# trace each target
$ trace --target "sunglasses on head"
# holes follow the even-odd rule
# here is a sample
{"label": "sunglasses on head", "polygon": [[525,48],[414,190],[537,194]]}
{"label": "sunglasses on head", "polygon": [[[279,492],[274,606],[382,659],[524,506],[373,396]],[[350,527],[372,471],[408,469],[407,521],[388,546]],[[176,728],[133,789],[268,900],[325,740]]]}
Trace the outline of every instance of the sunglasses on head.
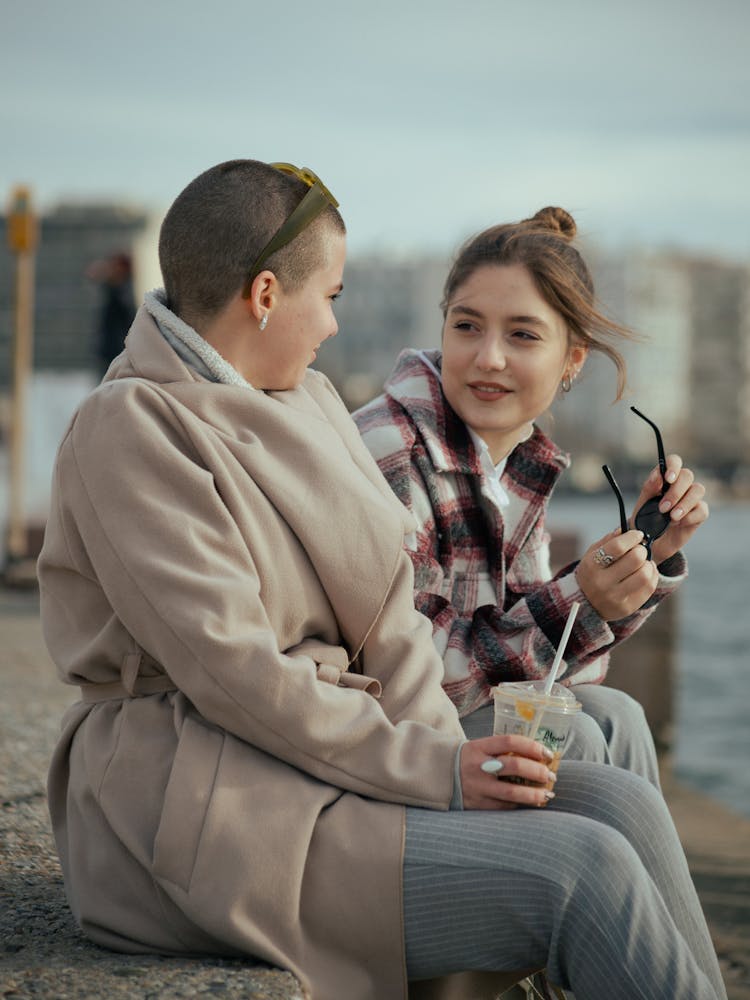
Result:
{"label": "sunglasses on head", "polygon": [[300,202],[258,255],[249,272],[242,291],[243,298],[250,298],[252,281],[260,272],[265,261],[274,253],[289,243],[300,233],[328,206],[338,207],[339,203],[318,177],[309,168],[300,168],[288,163],[273,163],[269,165],[280,172],[296,177],[308,186],[308,190]]}
{"label": "sunglasses on head", "polygon": [[[663,480],[666,470],[666,462],[662,438],[658,426],[635,407],[631,405],[630,409],[653,428],[656,437],[658,453],[658,462],[663,481],[662,489],[660,493],[646,501],[634,516],[634,527],[643,532],[644,537],[641,544],[645,546],[650,560],[652,542],[659,538],[666,531],[670,524],[669,513],[662,513],[658,508],[662,498],[670,486]],[[621,530],[624,534],[628,529],[627,517],[623,497],[614,477],[608,466],[604,464],[602,468],[617,498],[619,509]]]}

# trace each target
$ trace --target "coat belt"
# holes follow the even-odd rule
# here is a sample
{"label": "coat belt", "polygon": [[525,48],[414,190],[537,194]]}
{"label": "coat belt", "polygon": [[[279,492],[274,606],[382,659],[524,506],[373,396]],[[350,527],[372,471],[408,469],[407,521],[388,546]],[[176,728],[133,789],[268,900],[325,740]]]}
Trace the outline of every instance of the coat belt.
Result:
{"label": "coat belt", "polygon": [[[139,650],[124,657],[120,680],[104,683],[81,683],[80,688],[83,702],[88,703],[139,697],[179,690],[173,681],[165,674],[143,676],[138,673],[144,654]],[[335,647],[313,640],[306,640],[286,653],[309,656],[315,663],[317,676],[320,680],[334,685],[364,690],[376,698],[380,697],[382,690],[379,680],[364,675],[350,672],[346,651],[341,647]]]}
{"label": "coat belt", "polygon": [[145,656],[142,650],[136,650],[124,656],[121,669],[121,680],[104,683],[84,683],[80,685],[83,702],[88,703],[145,696],[170,691],[176,691],[178,686],[164,673],[147,676],[140,675],[139,671]]}
{"label": "coat belt", "polygon": [[138,677],[132,687],[128,688],[124,683],[117,681],[106,683],[85,683],[80,685],[83,702],[88,703],[145,696],[158,693],[178,690],[173,681],[167,675],[155,675],[157,676]]}
{"label": "coat belt", "polygon": [[307,639],[286,651],[288,655],[303,655],[312,659],[315,664],[318,679],[336,686],[353,688],[364,691],[379,699],[382,693],[382,687],[379,680],[365,675],[349,671],[349,659],[346,649],[314,639]]}

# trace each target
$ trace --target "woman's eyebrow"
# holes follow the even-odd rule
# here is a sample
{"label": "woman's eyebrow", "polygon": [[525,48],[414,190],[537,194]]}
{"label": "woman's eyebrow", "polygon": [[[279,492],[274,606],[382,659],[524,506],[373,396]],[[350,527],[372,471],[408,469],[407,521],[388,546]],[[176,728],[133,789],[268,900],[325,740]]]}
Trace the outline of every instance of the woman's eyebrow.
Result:
{"label": "woman's eyebrow", "polygon": [[459,312],[478,318],[483,318],[484,314],[480,311],[468,306],[462,305],[459,303],[450,307],[449,312],[454,313]]}
{"label": "woman's eyebrow", "polygon": [[521,315],[510,317],[510,322],[546,327],[549,325],[540,317]]}
{"label": "woman's eyebrow", "polygon": [[[507,321],[514,324],[520,324],[531,325],[547,329],[549,324],[539,317],[524,315],[509,316]],[[454,314],[459,313],[480,319],[484,318],[484,314],[475,308],[457,303],[449,308],[449,313]]]}

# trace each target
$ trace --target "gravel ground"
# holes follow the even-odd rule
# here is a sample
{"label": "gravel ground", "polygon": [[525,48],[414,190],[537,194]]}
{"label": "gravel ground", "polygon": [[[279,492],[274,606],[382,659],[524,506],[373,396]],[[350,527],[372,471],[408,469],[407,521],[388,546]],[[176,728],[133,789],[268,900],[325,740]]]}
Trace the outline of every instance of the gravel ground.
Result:
{"label": "gravel ground", "polygon": [[[209,997],[250,1000],[302,1000],[296,978],[269,966],[225,960],[196,960],[124,955],[107,951],[87,941],[77,930],[66,904],[61,874],[50,831],[44,785],[49,758],[57,738],[61,716],[77,693],[56,681],[54,670],[43,645],[38,619],[38,600],[35,590],[0,590],[0,998],[48,998],[78,1000]],[[675,782],[667,766],[664,775],[665,795],[674,816],[708,920],[726,979],[729,1000],[750,1000],[750,821],[735,815],[717,803]]]}

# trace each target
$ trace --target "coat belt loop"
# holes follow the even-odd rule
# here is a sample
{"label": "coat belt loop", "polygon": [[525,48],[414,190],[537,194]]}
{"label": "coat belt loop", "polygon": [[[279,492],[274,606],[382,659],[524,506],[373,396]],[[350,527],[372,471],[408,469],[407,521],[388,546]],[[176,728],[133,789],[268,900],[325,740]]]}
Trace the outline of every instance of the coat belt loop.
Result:
{"label": "coat belt loop", "polygon": [[135,686],[142,660],[142,652],[139,650],[128,654],[124,657],[121,670],[121,677],[123,686],[129,695],[134,696],[135,692]]}
{"label": "coat belt loop", "polygon": [[317,664],[317,678],[333,685],[338,685],[342,676],[342,671],[332,665],[324,663]]}

